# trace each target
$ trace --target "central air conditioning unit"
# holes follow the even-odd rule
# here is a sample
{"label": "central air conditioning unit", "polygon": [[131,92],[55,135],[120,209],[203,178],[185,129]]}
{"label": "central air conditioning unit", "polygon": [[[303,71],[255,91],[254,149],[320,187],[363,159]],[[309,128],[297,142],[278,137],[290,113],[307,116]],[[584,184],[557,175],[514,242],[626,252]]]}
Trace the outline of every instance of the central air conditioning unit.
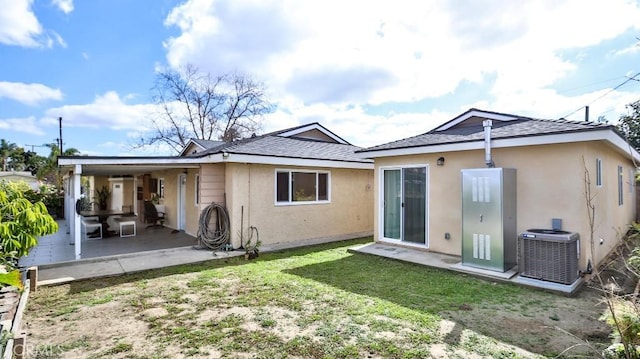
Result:
{"label": "central air conditioning unit", "polygon": [[529,229],[519,235],[520,259],[519,267],[520,275],[525,277],[564,284],[571,284],[579,278],[578,266],[579,252],[579,233],[558,230],[546,229]]}

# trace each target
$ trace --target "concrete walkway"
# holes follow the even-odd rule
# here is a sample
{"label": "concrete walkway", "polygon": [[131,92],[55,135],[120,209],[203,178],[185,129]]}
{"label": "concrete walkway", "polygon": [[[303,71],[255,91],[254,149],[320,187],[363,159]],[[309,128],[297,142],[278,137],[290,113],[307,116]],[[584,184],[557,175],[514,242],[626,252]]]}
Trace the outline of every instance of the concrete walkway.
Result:
{"label": "concrete walkway", "polygon": [[190,247],[184,247],[140,252],[70,261],[42,265],[38,266],[38,285],[48,285],[61,284],[73,281],[94,278],[120,275],[142,271],[185,264],[199,263],[211,260],[228,258],[245,255],[243,251],[234,251],[226,252],[220,251],[200,250]]}
{"label": "concrete walkway", "polygon": [[[244,256],[244,250],[226,251],[216,251],[197,249],[190,245],[179,247],[120,254],[75,260],[60,261],[55,263],[49,263],[38,265],[38,285],[51,285],[67,283],[72,281],[120,275],[185,264],[199,263],[213,260]],[[261,246],[259,252],[263,253],[284,250],[297,247],[314,245],[336,241],[364,237],[370,235],[369,231],[337,237],[318,238],[289,243],[281,243]]]}

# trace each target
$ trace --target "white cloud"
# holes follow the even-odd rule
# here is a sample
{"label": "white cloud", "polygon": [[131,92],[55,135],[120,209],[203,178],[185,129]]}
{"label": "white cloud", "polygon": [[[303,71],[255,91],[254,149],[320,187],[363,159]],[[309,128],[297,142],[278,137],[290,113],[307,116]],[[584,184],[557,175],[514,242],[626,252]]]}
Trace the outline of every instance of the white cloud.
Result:
{"label": "white cloud", "polygon": [[29,84],[17,82],[8,82],[0,81],[0,98],[8,98],[20,102],[24,104],[33,106],[45,101],[52,100],[61,100],[63,96],[62,92],[58,89],[54,89],[41,84],[33,83],[34,84]]}
{"label": "white cloud", "polygon": [[155,106],[146,104],[128,104],[122,101],[119,95],[114,91],[110,91],[102,95],[96,96],[93,103],[82,105],[67,105],[49,109],[45,112],[44,121],[53,122],[59,117],[63,117],[65,126],[76,127],[107,128],[117,130],[137,130],[144,131],[147,127],[149,115],[154,112]]}
{"label": "white cloud", "polygon": [[0,33],[0,44],[11,45],[26,47],[52,47],[57,43],[66,48],[66,44],[60,35],[53,31],[45,30],[32,10],[33,0],[0,0]]}
{"label": "white cloud", "polygon": [[563,58],[562,51],[592,46],[613,38],[630,29],[640,29],[640,10],[636,4],[622,0],[607,2],[574,0],[559,2],[554,0],[533,2],[457,1],[415,1],[352,3],[340,1],[273,1],[259,2],[252,0],[217,1],[191,0],[173,9],[164,24],[178,27],[181,33],[165,42],[169,65],[177,66],[191,61],[204,70],[217,72],[235,69],[252,73],[264,79],[277,96],[294,95],[305,104],[323,103],[381,104],[391,102],[412,102],[451,94],[463,82],[478,82],[489,76],[495,76],[494,96],[518,92],[536,91],[546,87],[575,70],[578,59]]}
{"label": "white cloud", "polygon": [[640,53],[640,41],[639,41],[630,46],[620,50],[614,52],[615,57],[616,56],[627,56],[627,55],[631,56],[636,55]]}
{"label": "white cloud", "polygon": [[[564,1],[550,0],[531,2],[461,1],[410,1],[357,3],[334,0],[322,1],[190,0],[173,9],[164,25],[177,27],[180,33],[165,42],[168,63],[172,68],[191,62],[203,70],[218,74],[236,69],[252,74],[267,84],[280,110],[268,117],[267,131],[318,120],[357,145],[368,146],[422,133],[472,107],[546,118],[568,114],[598,97],[598,91],[570,96],[560,94],[552,88],[558,81],[577,74],[584,62],[594,62],[592,48],[640,28],[640,4],[626,0],[598,1],[568,0]],[[605,113],[610,120],[617,118],[620,109],[633,100],[634,93],[615,92],[591,105],[592,120]],[[412,104],[419,102],[447,103],[451,113],[434,108],[418,113],[375,113],[365,110],[372,105]],[[467,96],[467,104],[458,103],[458,93],[468,88],[478,88],[477,92]],[[582,78],[593,82],[597,77]],[[571,119],[581,119],[578,113]]]}
{"label": "white cloud", "polygon": [[15,45],[27,47],[36,47],[41,44],[37,39],[43,32],[42,27],[35,15],[31,10],[32,0],[0,0],[0,6],[3,10],[0,13],[0,43],[11,45]]}
{"label": "white cloud", "polygon": [[28,117],[26,118],[18,118],[0,119],[0,128],[4,131],[12,131],[25,133],[35,135],[45,135],[45,133],[34,117]]}
{"label": "white cloud", "polygon": [[66,14],[71,13],[74,9],[74,7],[73,0],[52,0],[52,4],[60,9],[60,10]]}

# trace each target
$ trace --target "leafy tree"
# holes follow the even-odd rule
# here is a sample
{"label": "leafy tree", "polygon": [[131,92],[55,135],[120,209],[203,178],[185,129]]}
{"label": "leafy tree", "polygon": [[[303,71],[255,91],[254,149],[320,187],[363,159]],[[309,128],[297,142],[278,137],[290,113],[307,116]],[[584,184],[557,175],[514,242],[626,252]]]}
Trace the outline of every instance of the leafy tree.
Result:
{"label": "leafy tree", "polygon": [[16,149],[17,145],[14,143],[9,142],[4,139],[0,139],[0,162],[2,171],[6,171],[7,167],[8,161],[12,154]]}
{"label": "leafy tree", "polygon": [[152,118],[153,130],[149,136],[140,138],[137,147],[165,143],[178,153],[191,138],[206,140],[220,139],[229,142],[243,137],[247,137],[260,130],[262,117],[273,110],[267,99],[264,85],[243,74],[231,73],[216,77],[201,72],[192,65],[187,65],[177,70],[169,70],[158,73],[155,85],[152,90],[155,102],[161,110],[157,117]]}
{"label": "leafy tree", "polygon": [[1,165],[0,170],[7,171],[13,170],[16,171],[29,171],[35,176],[42,165],[43,166],[46,161],[45,157],[39,155],[35,152],[31,151],[27,151],[21,147],[4,139],[0,139],[0,163]]}
{"label": "leafy tree", "polygon": [[37,178],[43,180],[56,186],[56,188],[61,189],[62,185],[62,179],[59,173],[58,168],[57,159],[60,155],[65,156],[72,156],[80,154],[78,150],[74,148],[67,148],[61,155],[58,145],[54,143],[45,145],[51,149],[51,151],[48,157],[44,161],[36,174]]}
{"label": "leafy tree", "polygon": [[0,256],[4,261],[8,258],[18,258],[27,254],[37,243],[37,237],[54,233],[58,231],[58,226],[54,219],[50,216],[44,203],[40,202],[33,203],[24,197],[25,192],[30,190],[29,186],[23,182],[12,182],[0,181]]}
{"label": "leafy tree", "polygon": [[620,117],[619,122],[617,126],[618,130],[622,132],[625,136],[628,142],[636,149],[640,150],[640,100],[631,103],[626,105],[626,109],[630,110],[630,114],[624,115]]}
{"label": "leafy tree", "polygon": [[20,171],[29,171],[33,174],[36,174],[38,169],[43,163],[45,158],[32,151],[26,151],[21,147],[17,147],[12,153],[9,158],[8,165],[8,170]]}

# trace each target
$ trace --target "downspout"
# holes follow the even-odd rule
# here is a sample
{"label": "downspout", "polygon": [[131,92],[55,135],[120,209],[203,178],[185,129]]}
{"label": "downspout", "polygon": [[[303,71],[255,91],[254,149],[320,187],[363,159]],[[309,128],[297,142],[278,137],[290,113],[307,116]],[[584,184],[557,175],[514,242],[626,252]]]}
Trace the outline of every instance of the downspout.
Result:
{"label": "downspout", "polygon": [[492,159],[491,150],[491,137],[492,119],[483,121],[484,132],[485,154],[485,163],[487,167],[491,168],[495,167],[495,163]]}

